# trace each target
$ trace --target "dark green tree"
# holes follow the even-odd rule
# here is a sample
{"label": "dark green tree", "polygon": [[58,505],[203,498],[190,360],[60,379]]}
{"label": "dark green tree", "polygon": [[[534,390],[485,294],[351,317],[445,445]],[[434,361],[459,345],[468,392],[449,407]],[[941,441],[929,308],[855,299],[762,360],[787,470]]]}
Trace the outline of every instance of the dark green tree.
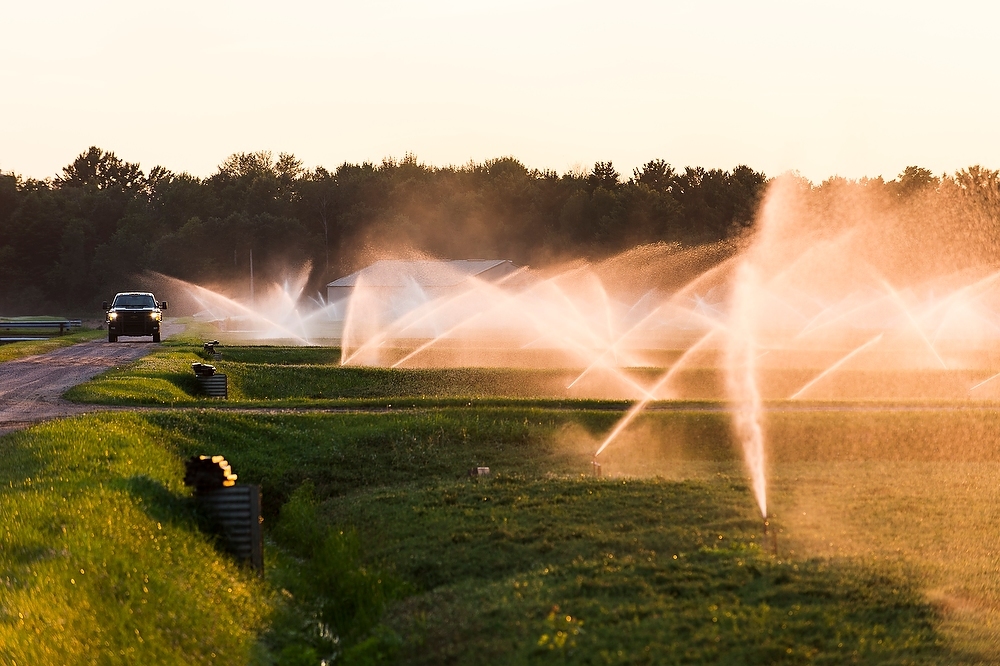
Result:
{"label": "dark green tree", "polygon": [[596,162],[587,179],[591,189],[602,188],[611,191],[617,190],[621,183],[621,179],[620,175],[614,167],[611,161],[606,162]]}
{"label": "dark green tree", "polygon": [[633,182],[641,184],[656,192],[668,192],[676,175],[672,166],[661,158],[647,162],[641,169],[634,169],[633,174]]}
{"label": "dark green tree", "polygon": [[131,192],[144,184],[145,179],[139,165],[126,162],[117,157],[111,152],[106,152],[97,147],[93,146],[81,154],[70,164],[63,168],[63,175],[55,178],[53,182],[57,188],[75,187],[106,191]]}

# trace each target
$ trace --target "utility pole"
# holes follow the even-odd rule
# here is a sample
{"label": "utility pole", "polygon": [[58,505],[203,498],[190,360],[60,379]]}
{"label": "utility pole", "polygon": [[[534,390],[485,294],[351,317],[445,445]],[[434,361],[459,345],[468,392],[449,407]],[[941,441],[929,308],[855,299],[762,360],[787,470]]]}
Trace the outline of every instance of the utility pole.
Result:
{"label": "utility pole", "polygon": [[250,273],[250,293],[251,305],[255,304],[254,286],[253,265],[253,261],[252,246],[249,251]]}

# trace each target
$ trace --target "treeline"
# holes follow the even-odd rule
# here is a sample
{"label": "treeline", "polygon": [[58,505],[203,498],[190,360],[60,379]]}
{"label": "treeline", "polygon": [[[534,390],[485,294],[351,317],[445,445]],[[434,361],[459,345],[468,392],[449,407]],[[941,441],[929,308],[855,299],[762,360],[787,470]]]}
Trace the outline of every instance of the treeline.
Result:
{"label": "treeline", "polygon": [[262,152],[231,155],[210,177],[200,178],[158,167],[146,171],[94,146],[63,168],[61,176],[43,181],[0,173],[0,315],[54,308],[87,311],[118,290],[134,285],[135,277],[150,269],[195,282],[246,282],[252,251],[255,275],[261,279],[279,279],[283,271],[312,262],[314,290],[378,257],[415,251],[450,258],[504,258],[535,265],[566,257],[600,258],[641,243],[672,240],[688,244],[724,239],[750,226],[767,178],[743,165],[730,172],[689,167],[679,172],[662,160],[653,160],[625,179],[609,162],[599,162],[589,171],[563,174],[529,169],[516,159],[503,158],[457,167],[431,167],[412,158],[307,170],[293,155]]}
{"label": "treeline", "polygon": [[[598,260],[639,244],[662,241],[694,245],[744,235],[751,226],[768,181],[764,174],[742,165],[730,171],[689,167],[679,171],[663,160],[652,160],[624,178],[610,162],[598,162],[590,170],[561,174],[530,169],[512,157],[439,169],[412,158],[307,170],[293,155],[262,152],[233,154],[209,177],[201,178],[156,167],[146,171],[94,146],[75,158],[57,178],[41,181],[0,172],[0,314],[91,311],[115,291],[135,285],[137,277],[150,270],[201,283],[248,284],[251,252],[257,279],[275,280],[309,262],[313,266],[311,292],[379,257],[421,252],[432,256],[458,258],[503,258],[531,266],[579,256]],[[892,200],[934,192],[967,193],[996,200],[997,173],[976,167],[940,179],[924,169],[909,167],[898,180],[826,181],[815,190],[862,187]]]}

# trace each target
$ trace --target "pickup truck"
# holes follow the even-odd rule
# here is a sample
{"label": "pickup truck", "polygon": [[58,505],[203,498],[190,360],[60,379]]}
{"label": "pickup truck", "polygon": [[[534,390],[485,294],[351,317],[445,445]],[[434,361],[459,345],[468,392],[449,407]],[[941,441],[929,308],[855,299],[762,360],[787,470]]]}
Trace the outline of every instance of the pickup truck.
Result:
{"label": "pickup truck", "polygon": [[106,313],[106,322],[109,342],[116,342],[119,336],[144,336],[151,335],[153,342],[160,342],[160,327],[162,316],[162,311],[167,308],[167,301],[158,303],[152,293],[146,292],[121,292],[116,295],[110,305],[105,301],[102,306]]}

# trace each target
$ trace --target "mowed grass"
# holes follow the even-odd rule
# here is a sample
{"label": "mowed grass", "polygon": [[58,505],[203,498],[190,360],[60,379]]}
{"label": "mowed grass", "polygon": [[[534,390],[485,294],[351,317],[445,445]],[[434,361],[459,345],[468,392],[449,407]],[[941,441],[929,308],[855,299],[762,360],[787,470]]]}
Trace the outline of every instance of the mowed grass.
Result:
{"label": "mowed grass", "polygon": [[[200,393],[191,368],[193,362],[209,363],[228,376],[229,404],[262,406],[315,407],[371,403],[390,404],[393,399],[408,398],[420,401],[446,404],[471,399],[514,399],[530,401],[572,400],[587,395],[567,390],[567,386],[580,374],[579,370],[553,369],[487,368],[400,369],[339,366],[339,349],[314,347],[222,347],[223,360],[209,360],[199,347],[181,339],[165,342],[161,348],[132,365],[112,370],[67,392],[67,397],[72,400],[97,404],[197,406],[212,402]],[[629,370],[629,374],[647,383],[661,370],[651,368]],[[625,399],[624,386],[612,387],[602,392],[602,398]]]}
{"label": "mowed grass", "polygon": [[923,602],[904,570],[802,559],[776,559],[760,549],[760,524],[741,501],[747,490],[740,479],[725,474],[699,482],[574,479],[525,479],[500,476],[488,482],[443,483],[413,494],[386,490],[363,497],[330,500],[325,506],[333,521],[369,526],[363,533],[376,554],[423,591],[391,608],[385,622],[404,639],[405,663],[523,663],[533,658],[567,660],[576,663],[832,663],[942,658],[931,607]]}
{"label": "mowed grass", "polygon": [[842,559],[891,566],[902,563],[919,577],[921,595],[939,611],[938,628],[949,643],[979,657],[980,663],[997,663],[1000,651],[1000,570],[994,535],[1000,514],[1000,493],[996,481],[1000,472],[1000,464],[993,462],[870,461],[795,463],[779,467],[772,478],[772,494],[789,553],[833,560]]}
{"label": "mowed grass", "polygon": [[[949,644],[978,657],[985,663],[996,663],[1000,650],[1000,562],[992,535],[1000,515],[1000,412],[994,409],[937,408],[876,411],[771,411],[765,421],[769,475],[769,510],[778,529],[783,552],[796,557],[815,557],[830,561],[842,559],[885,566],[900,566],[919,574],[921,594],[940,611],[938,626]],[[698,460],[722,461],[727,449],[703,444],[727,438],[727,417],[722,414],[702,414],[695,418],[659,413],[637,423],[620,444],[608,449],[605,470],[636,476],[659,475],[670,478],[701,478],[714,468]]]}

